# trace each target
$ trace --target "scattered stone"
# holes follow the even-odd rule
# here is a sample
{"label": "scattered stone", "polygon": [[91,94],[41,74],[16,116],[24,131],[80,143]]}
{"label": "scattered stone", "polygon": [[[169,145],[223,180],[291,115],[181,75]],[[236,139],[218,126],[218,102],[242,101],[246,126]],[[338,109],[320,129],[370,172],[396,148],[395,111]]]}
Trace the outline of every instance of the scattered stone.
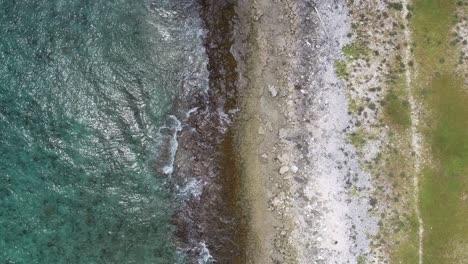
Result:
{"label": "scattered stone", "polygon": [[289,171],[289,167],[287,166],[282,166],[279,171],[280,174],[282,175]]}
{"label": "scattered stone", "polygon": [[291,168],[292,173],[295,173],[293,174],[297,173],[298,169],[298,167],[294,165],[292,165]]}
{"label": "scattered stone", "polygon": [[299,183],[305,183],[305,180],[302,178],[298,177],[294,177],[294,180]]}
{"label": "scattered stone", "polygon": [[288,154],[286,153],[282,154],[281,157],[279,154],[278,157],[277,157],[281,164],[287,164],[289,162],[290,158]]}
{"label": "scattered stone", "polygon": [[280,138],[282,139],[287,137],[288,133],[286,129],[283,128],[279,130],[279,138]]}
{"label": "scattered stone", "polygon": [[269,90],[272,97],[276,97],[278,93],[276,89],[273,85],[268,85],[268,90]]}
{"label": "scattered stone", "polygon": [[266,128],[271,132],[273,129],[272,123],[271,122],[267,122],[266,124]]}
{"label": "scattered stone", "polygon": [[271,202],[271,203],[273,206],[274,207],[279,207],[277,206],[281,205],[281,200],[277,197],[275,197]]}
{"label": "scattered stone", "polygon": [[263,135],[265,134],[265,130],[264,130],[263,126],[259,126],[258,130],[258,134]]}

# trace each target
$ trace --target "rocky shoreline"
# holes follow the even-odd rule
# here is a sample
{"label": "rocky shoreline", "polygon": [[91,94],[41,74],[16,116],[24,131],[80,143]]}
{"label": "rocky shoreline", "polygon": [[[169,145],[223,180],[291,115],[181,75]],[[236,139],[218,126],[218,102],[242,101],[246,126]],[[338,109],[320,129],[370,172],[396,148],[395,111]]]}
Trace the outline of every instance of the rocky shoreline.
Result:
{"label": "rocky shoreline", "polygon": [[[426,149],[420,151],[417,120],[424,116],[414,108],[412,84],[414,68],[410,32],[411,5],[381,0],[371,2],[338,0],[333,1],[255,0],[221,1],[202,0],[204,21],[207,31],[206,48],[210,61],[210,90],[205,100],[198,104],[190,123],[197,133],[182,131],[182,142],[195,140],[201,148],[184,148],[177,157],[199,157],[194,166],[176,169],[184,175],[193,175],[211,184],[203,187],[201,198],[181,211],[182,219],[192,219],[178,224],[197,232],[185,237],[187,241],[202,241],[216,263],[392,263],[400,261],[422,262],[423,226],[419,210],[419,164]],[[192,160],[178,164],[194,164]]]}
{"label": "rocky shoreline", "polygon": [[[392,230],[403,229],[414,212],[411,177],[399,181],[399,190],[394,189],[397,182],[385,179],[392,163],[384,159],[389,159],[388,148],[401,148],[400,158],[411,160],[411,151],[405,144],[408,134],[387,125],[384,102],[392,88],[388,75],[399,70],[393,68],[399,53],[398,47],[404,44],[404,31],[399,26],[401,14],[382,0],[375,3],[338,1],[329,2],[257,0],[253,2],[239,1],[236,9],[240,23],[235,29],[234,53],[238,59],[241,110],[237,134],[243,191],[245,195],[248,220],[246,248],[247,263],[340,263],[389,262],[396,243],[409,241],[412,234],[387,234]],[[395,243],[381,243],[382,235],[395,237]],[[386,41],[388,28],[394,32],[392,40]],[[401,163],[401,169],[411,174],[411,168]],[[372,21],[368,13],[381,18]],[[398,134],[397,140],[388,136]]]}
{"label": "rocky shoreline", "polygon": [[[352,145],[346,141],[345,132],[351,124],[343,83],[335,75],[334,63],[341,58],[341,47],[351,40],[346,37],[350,29],[350,23],[345,2],[323,3],[315,5],[309,1],[256,1],[255,3],[241,2],[238,7],[240,16],[250,28],[241,30],[250,45],[242,72],[245,86],[242,109],[242,122],[238,137],[242,163],[242,175],[248,186],[246,192],[251,202],[251,231],[257,239],[250,244],[250,263],[343,263],[355,261],[359,255],[368,253],[369,241],[367,234],[377,233],[377,221],[367,213],[369,199],[364,197],[356,198],[350,195],[347,185],[353,175],[361,175],[355,184],[362,188],[371,189],[369,176],[360,170],[356,153]],[[243,47],[241,42],[236,47]]]}
{"label": "rocky shoreline", "polygon": [[241,263],[240,259],[242,255],[244,231],[241,207],[239,201],[240,188],[233,135],[234,117],[237,110],[237,81],[236,61],[231,53],[233,26],[235,18],[233,1],[204,0],[199,2],[200,15],[203,22],[205,51],[208,59],[207,69],[209,82],[207,90],[199,89],[197,94],[183,95],[174,108],[180,111],[177,115],[183,124],[177,136],[179,146],[177,152],[173,180],[179,194],[179,201],[173,219],[175,228],[177,247],[187,258],[188,263]]}

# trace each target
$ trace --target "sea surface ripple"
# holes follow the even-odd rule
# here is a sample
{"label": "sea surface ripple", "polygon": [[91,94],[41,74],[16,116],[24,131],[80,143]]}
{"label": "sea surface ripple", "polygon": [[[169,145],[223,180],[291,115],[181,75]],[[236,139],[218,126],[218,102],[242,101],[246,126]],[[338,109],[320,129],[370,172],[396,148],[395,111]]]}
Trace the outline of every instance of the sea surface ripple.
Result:
{"label": "sea surface ripple", "polygon": [[172,219],[174,194],[170,190],[170,175],[159,174],[155,164],[172,165],[156,159],[168,156],[161,152],[171,148],[164,145],[165,133],[161,134],[172,111],[174,99],[192,89],[206,90],[206,76],[199,74],[206,66],[201,37],[202,33],[194,1],[130,1],[80,0],[18,1],[0,0],[0,263],[178,263],[181,259],[174,244]]}

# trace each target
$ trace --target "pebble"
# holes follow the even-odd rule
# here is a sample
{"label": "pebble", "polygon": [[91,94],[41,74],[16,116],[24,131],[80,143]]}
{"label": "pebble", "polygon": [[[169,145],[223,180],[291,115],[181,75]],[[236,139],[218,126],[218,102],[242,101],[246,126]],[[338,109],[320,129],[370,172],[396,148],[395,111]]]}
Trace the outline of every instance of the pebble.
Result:
{"label": "pebble", "polygon": [[289,171],[289,167],[287,166],[282,166],[279,171],[280,174],[282,175]]}
{"label": "pebble", "polygon": [[298,169],[298,167],[294,165],[292,165],[291,168],[292,173],[297,173]]}
{"label": "pebble", "polygon": [[288,133],[286,129],[282,128],[279,130],[279,137],[282,139],[286,137],[287,137]]}
{"label": "pebble", "polygon": [[258,130],[258,134],[263,135],[265,134],[265,130],[264,130],[263,126],[259,126]]}
{"label": "pebble", "polygon": [[268,90],[269,90],[272,97],[276,97],[278,93],[276,89],[273,85],[268,85]]}
{"label": "pebble", "polygon": [[289,163],[290,159],[289,155],[286,153],[285,153],[280,156],[279,154],[277,158],[283,166],[284,165],[285,165]]}

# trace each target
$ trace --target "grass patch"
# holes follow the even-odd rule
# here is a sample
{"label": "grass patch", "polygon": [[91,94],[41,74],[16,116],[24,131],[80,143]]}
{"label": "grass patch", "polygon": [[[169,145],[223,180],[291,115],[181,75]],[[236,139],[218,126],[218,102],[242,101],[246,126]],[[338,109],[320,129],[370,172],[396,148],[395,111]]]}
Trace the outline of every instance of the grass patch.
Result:
{"label": "grass patch", "polygon": [[358,38],[357,40],[350,44],[345,45],[342,49],[343,53],[345,56],[345,57],[349,59],[363,57],[369,54],[369,48],[367,48]]}
{"label": "grass patch", "polygon": [[[420,188],[420,203],[422,216],[425,223],[424,252],[424,263],[440,263],[449,264],[462,263],[468,259],[468,175],[468,94],[463,89],[463,80],[455,75],[455,67],[458,48],[450,45],[450,36],[453,18],[455,14],[456,0],[419,0],[414,2],[414,12],[412,24],[416,46],[415,51],[415,59],[419,67],[418,83],[422,95],[421,99],[430,115],[429,124],[424,135],[431,148],[432,162],[423,170]],[[441,58],[445,59],[444,64],[440,63]]]}
{"label": "grass patch", "polygon": [[403,9],[403,4],[398,2],[390,2],[392,3],[388,3],[389,8],[390,8],[400,11]]}
{"label": "grass patch", "polygon": [[345,45],[342,49],[344,56],[345,54],[346,60],[342,61],[335,61],[335,71],[338,77],[344,79],[348,77],[349,75],[347,63],[352,59],[354,59],[368,55],[370,50],[359,40],[356,40],[356,41],[350,44]]}
{"label": "grass patch", "polygon": [[351,143],[358,149],[362,148],[366,143],[366,136],[364,130],[361,128],[355,132],[348,134],[348,138]]}
{"label": "grass patch", "polygon": [[356,100],[355,99],[351,99],[351,97],[352,96],[348,95],[349,99],[348,108],[351,114],[356,115],[359,113],[359,109],[362,107],[360,103]]}
{"label": "grass patch", "polygon": [[[434,164],[424,170],[421,188],[421,208],[426,227],[426,234],[424,245],[427,253],[424,258],[425,263],[463,263],[460,261],[468,259],[468,202],[467,198],[468,192],[468,102],[468,95],[460,89],[461,81],[452,76],[441,76],[434,80],[430,88],[430,98],[435,124],[428,130],[427,138],[431,144],[431,151],[434,158]],[[458,247],[462,247],[465,250],[453,252]]]}
{"label": "grass patch", "polygon": [[407,96],[403,89],[400,88],[389,91],[385,98],[384,114],[386,118],[391,122],[389,123],[399,128],[405,129],[411,127],[411,118],[409,102],[406,100]]}
{"label": "grass patch", "polygon": [[344,78],[348,77],[348,75],[347,66],[345,61],[336,61],[335,64],[335,71],[337,75],[337,77],[344,79]]}
{"label": "grass patch", "polygon": [[[414,170],[411,154],[411,139],[409,134],[401,130],[396,130],[394,134],[389,137],[389,141],[394,143],[392,147],[386,150],[382,155],[385,160],[385,164],[383,168],[378,171],[383,173],[385,184],[394,188],[393,197],[386,197],[387,200],[395,203],[393,207],[398,211],[388,218],[393,220],[387,219],[387,227],[382,230],[382,235],[390,241],[399,241],[399,243],[389,247],[391,259],[390,263],[418,263],[418,223],[414,209],[414,200],[412,194],[413,189],[412,180]],[[399,229],[399,232],[395,233],[394,229]],[[400,200],[395,200],[395,195]]]}
{"label": "grass patch", "polygon": [[418,222],[416,216],[413,215],[405,224],[402,230],[406,237],[405,239],[402,239],[402,241],[394,255],[394,263],[418,263],[419,256],[418,253]]}
{"label": "grass patch", "polygon": [[362,195],[361,194],[357,188],[358,187],[353,186],[353,189],[352,187],[350,195],[357,198],[361,198]]}
{"label": "grass patch", "polygon": [[455,14],[455,0],[418,0],[413,2],[414,12],[411,26],[413,30],[414,40],[416,44],[415,53],[416,59],[420,67],[418,70],[422,70],[422,77],[428,77],[435,71],[440,69],[451,70],[447,63],[441,67],[439,61],[442,57],[447,61],[449,60],[453,62],[452,58],[455,57],[456,49],[449,44],[451,30],[453,25],[451,22]]}
{"label": "grass patch", "polygon": [[362,256],[358,256],[357,260],[357,264],[366,264],[367,262],[365,257],[361,255]]}

